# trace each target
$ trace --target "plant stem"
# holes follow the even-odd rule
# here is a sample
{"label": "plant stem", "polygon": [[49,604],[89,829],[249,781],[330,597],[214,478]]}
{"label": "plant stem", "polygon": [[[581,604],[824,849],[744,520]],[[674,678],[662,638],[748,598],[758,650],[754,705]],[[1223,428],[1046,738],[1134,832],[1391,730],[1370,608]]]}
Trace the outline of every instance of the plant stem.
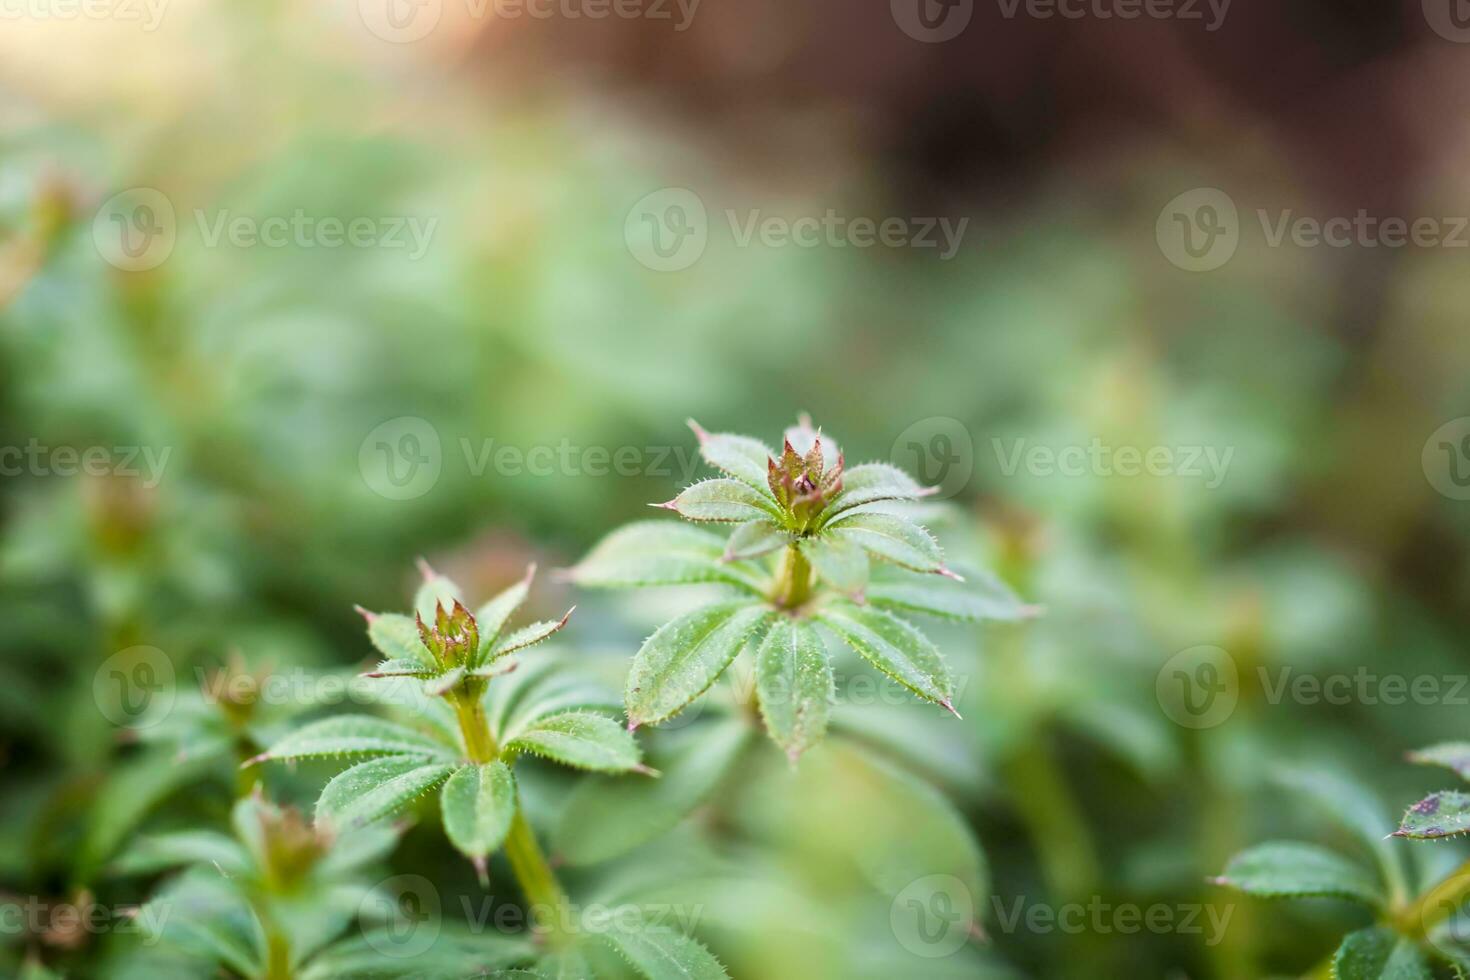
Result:
{"label": "plant stem", "polygon": [[[538,930],[553,946],[562,946],[572,936],[569,924],[561,921],[560,913],[568,907],[567,897],[549,864],[524,814],[524,807],[517,793],[515,814],[504,847],[514,875],[530,908]],[[485,764],[497,760],[499,751],[485,715],[482,700],[483,687],[473,686],[450,695],[471,762]]]}
{"label": "plant stem", "polygon": [[783,609],[793,609],[803,604],[810,598],[812,585],[812,570],[810,564],[794,544],[786,547],[779,570],[773,597],[773,601]]}
{"label": "plant stem", "polygon": [[482,695],[484,687],[472,684],[467,690],[454,692],[450,698],[456,713],[470,760],[477,764],[484,764],[497,760],[498,748],[484,712]]}
{"label": "plant stem", "polygon": [[1470,861],[1467,861],[1433,887],[1426,891],[1400,913],[1393,923],[1394,928],[1405,935],[1415,939],[1422,938],[1435,926],[1450,916],[1470,895]]}
{"label": "plant stem", "polygon": [[516,812],[504,848],[515,876],[521,887],[538,928],[553,946],[564,945],[571,935],[570,924],[560,920],[560,913],[568,907],[567,897],[555,876],[524,814],[524,809],[518,798]]}

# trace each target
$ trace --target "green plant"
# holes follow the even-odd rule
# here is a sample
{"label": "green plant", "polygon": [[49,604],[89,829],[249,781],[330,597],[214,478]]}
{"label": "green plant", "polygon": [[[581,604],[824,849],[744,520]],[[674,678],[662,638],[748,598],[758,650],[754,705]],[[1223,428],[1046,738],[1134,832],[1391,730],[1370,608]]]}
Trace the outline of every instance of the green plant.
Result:
{"label": "green plant", "polygon": [[[1347,933],[1328,962],[1323,963],[1311,975],[1349,980],[1430,980],[1438,966],[1461,980],[1470,975],[1470,947],[1466,947],[1458,915],[1470,892],[1470,861],[1452,869],[1435,864],[1413,868],[1393,845],[1395,839],[1440,840],[1470,832],[1470,796],[1457,792],[1435,793],[1408,809],[1396,830],[1386,836],[1382,832],[1386,822],[1377,800],[1356,784],[1321,773],[1292,773],[1286,781],[1305,793],[1329,825],[1346,833],[1357,845],[1351,848],[1330,848],[1307,842],[1280,840],[1255,845],[1235,855],[1214,882],[1262,898],[1319,898],[1339,900],[1369,910],[1373,923]],[[1453,742],[1410,755],[1413,761],[1447,766],[1463,774],[1470,759],[1470,745]]]}
{"label": "green plant", "polygon": [[362,612],[372,644],[387,658],[366,676],[412,685],[399,691],[424,723],[415,728],[367,715],[339,715],[306,725],[245,764],[315,758],[352,758],[356,763],[327,782],[316,805],[316,821],[331,827],[360,827],[389,816],[438,787],[442,826],[450,842],[473,862],[483,884],[488,884],[487,857],[502,848],[534,917],[540,950],[526,946],[522,964],[538,960],[555,976],[586,976],[593,945],[606,944],[647,976],[724,977],[724,969],[704,947],[678,932],[624,920],[596,933],[581,933],[559,913],[569,905],[567,895],[543,852],[519,800],[514,770],[517,760],[528,754],[588,772],[657,774],[644,765],[633,735],[604,713],[607,701],[589,687],[563,688],[543,697],[520,697],[510,681],[504,697],[492,697],[491,680],[512,674],[518,665],[513,655],[546,639],[566,625],[571,613],[506,633],[506,624],[528,595],[534,572],[470,613],[456,585],[423,564],[424,580],[414,600],[414,616]]}
{"label": "green plant", "polygon": [[661,506],[692,522],[735,525],[726,538],[703,529],[655,521],[635,522],[607,536],[567,575],[588,587],[637,587],[705,583],[721,587],[718,598],[664,625],[647,638],[634,658],[623,693],[629,729],[670,720],[711,688],[747,644],[755,645],[755,694],[768,734],[794,760],[823,738],[828,722],[835,675],[816,624],[826,627],[872,665],[920,697],[955,713],[953,675],[933,641],[901,614],[918,613],[956,621],[1014,617],[1022,607],[1008,589],[988,575],[970,585],[946,565],[938,543],[926,529],[894,505],[921,500],[931,492],[896,467],[878,462],[848,467],[835,441],[824,439],[805,416],[786,433],[779,455],[749,436],[707,432],[691,419],[703,460],[727,475],[695,483]]}
{"label": "green plant", "polygon": [[385,903],[371,901],[376,886],[369,871],[397,844],[397,831],[385,826],[359,828],[338,834],[319,824],[311,826],[296,810],[274,806],[256,794],[237,803],[232,814],[233,836],[209,830],[189,830],[140,838],[110,869],[116,875],[137,875],[179,870],[135,916],[148,940],[158,944],[158,959],[148,964],[162,976],[221,972],[254,980],[324,980],[335,977],[368,975],[384,978],[466,974],[524,959],[528,947],[516,937],[445,935],[409,962],[376,955],[377,949],[394,947],[390,921],[365,921],[362,934],[341,938],[353,921]]}

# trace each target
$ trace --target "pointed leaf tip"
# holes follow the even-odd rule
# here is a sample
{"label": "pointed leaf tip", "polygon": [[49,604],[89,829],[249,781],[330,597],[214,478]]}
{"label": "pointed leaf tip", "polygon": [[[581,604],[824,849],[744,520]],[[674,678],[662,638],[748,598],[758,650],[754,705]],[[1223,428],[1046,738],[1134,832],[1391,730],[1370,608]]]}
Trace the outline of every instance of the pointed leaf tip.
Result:
{"label": "pointed leaf tip", "polygon": [[691,417],[686,419],[686,423],[696,436],[698,442],[702,445],[709,440],[710,434],[700,426],[698,422]]}
{"label": "pointed leaf tip", "polygon": [[378,614],[371,611],[360,605],[355,604],[353,607],[354,611],[360,615],[368,624],[372,624],[377,619]]}
{"label": "pointed leaf tip", "polygon": [[640,726],[641,722],[631,719],[630,718],[625,729],[630,733],[636,731]]}
{"label": "pointed leaf tip", "polygon": [[964,582],[965,578],[946,567],[942,566],[936,569],[936,574],[949,578],[958,582]]}
{"label": "pointed leaf tip", "polygon": [[476,871],[477,878],[482,888],[489,888],[489,882],[488,865],[485,856],[476,856],[472,858],[472,863]]}
{"label": "pointed leaf tip", "polygon": [[950,699],[944,699],[937,702],[958,719],[962,720],[962,717],[958,711],[954,708]]}
{"label": "pointed leaf tip", "polygon": [[657,508],[672,510],[677,510],[677,498],[664,502],[649,503],[649,506]]}
{"label": "pointed leaf tip", "polygon": [[270,759],[270,753],[266,752],[249,758],[242,762],[238,768],[242,770],[246,769]]}
{"label": "pointed leaf tip", "polygon": [[439,576],[425,558],[421,556],[415,559],[416,566],[420,572],[425,582],[431,582]]}

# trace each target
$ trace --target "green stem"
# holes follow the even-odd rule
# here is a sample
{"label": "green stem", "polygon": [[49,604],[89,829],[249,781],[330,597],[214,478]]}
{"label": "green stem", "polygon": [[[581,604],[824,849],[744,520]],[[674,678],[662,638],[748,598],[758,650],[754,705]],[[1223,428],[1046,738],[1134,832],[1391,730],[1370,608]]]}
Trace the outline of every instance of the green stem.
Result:
{"label": "green stem", "polygon": [[773,598],[774,603],[784,609],[796,609],[810,598],[812,590],[812,570],[811,565],[795,544],[786,547],[778,573]]}
{"label": "green stem", "polygon": [[516,811],[504,848],[515,876],[523,891],[539,932],[554,946],[562,946],[572,937],[572,924],[561,920],[561,913],[569,907],[567,897],[550,866],[524,814],[524,810],[518,798]]}
{"label": "green stem", "polygon": [[[568,899],[525,817],[522,802],[517,794],[515,814],[504,847],[514,875],[531,910],[538,931],[552,946],[563,946],[571,938],[572,930],[569,923],[562,921],[561,913],[568,908]],[[476,686],[450,694],[471,762],[484,764],[497,760],[499,750],[484,712],[481,687]]]}
{"label": "green stem", "polygon": [[483,699],[483,687],[474,684],[467,689],[454,692],[450,696],[465,742],[470,761],[480,765],[495,761],[498,756],[498,748],[484,712]]}
{"label": "green stem", "polygon": [[1470,895],[1470,861],[1467,861],[1432,888],[1425,892],[1399,914],[1393,924],[1394,928],[1405,935],[1415,939],[1423,938],[1432,928],[1452,915]]}

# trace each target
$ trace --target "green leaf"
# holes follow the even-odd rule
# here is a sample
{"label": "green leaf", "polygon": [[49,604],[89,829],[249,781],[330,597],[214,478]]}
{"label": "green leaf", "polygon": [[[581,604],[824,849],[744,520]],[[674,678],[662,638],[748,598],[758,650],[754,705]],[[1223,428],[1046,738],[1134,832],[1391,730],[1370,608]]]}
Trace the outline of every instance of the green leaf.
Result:
{"label": "green leaf", "polygon": [[398,614],[386,613],[372,615],[368,625],[368,635],[371,642],[390,662],[405,661],[415,661],[435,669],[438,665],[430,651],[423,644],[415,621],[410,617]]}
{"label": "green leaf", "polygon": [[358,756],[397,756],[446,757],[449,753],[448,747],[431,737],[401,725],[366,715],[347,715],[326,718],[310,723],[286,736],[253,761],[278,760],[314,757]]}
{"label": "green leaf", "polygon": [[873,582],[865,592],[868,602],[879,607],[909,611],[951,620],[970,622],[982,620],[1016,621],[1034,616],[1035,608],[1025,604],[998,578],[988,573],[975,573],[967,569],[964,583],[960,583],[928,577],[908,582]]}
{"label": "green leaf", "polygon": [[953,683],[949,670],[939,652],[923,633],[903,620],[879,609],[860,607],[848,602],[840,602],[824,608],[816,617],[835,632],[857,652],[884,673],[924,698],[942,705],[952,711]]}
{"label": "green leaf", "polygon": [[712,605],[680,617],[662,627],[649,637],[635,656],[625,685],[625,704],[630,727],[664,720],[676,714],[708,689],[736,656],[749,635],[773,614],[763,606],[742,600]]}
{"label": "green leaf", "polygon": [[676,512],[687,520],[703,522],[741,522],[765,518],[780,518],[779,509],[770,497],[741,482],[732,479],[714,478],[692,484],[671,501],[656,505]]}
{"label": "green leaf", "polygon": [[757,652],[757,692],[763,719],[770,735],[794,763],[801,753],[821,740],[826,730],[834,683],[833,669],[822,639],[812,627],[806,623],[782,617],[773,624]]}
{"label": "green leaf", "polygon": [[831,520],[839,514],[865,504],[889,500],[915,500],[931,492],[920,485],[901,469],[885,463],[868,463],[847,469],[842,475],[842,492],[827,505],[819,519],[819,525]]}
{"label": "green leaf", "polygon": [[364,676],[375,678],[396,677],[406,677],[425,678],[431,676],[435,671],[418,660],[399,659],[383,661]]}
{"label": "green leaf", "polygon": [[245,874],[248,870],[249,857],[238,843],[224,834],[206,830],[191,830],[142,837],[135,841],[109,868],[110,873],[121,875],[144,875],[182,866],[201,864],[215,867],[228,876]]}
{"label": "green leaf", "polygon": [[595,976],[585,956],[577,948],[570,948],[561,951],[550,953],[537,961],[535,968],[536,974],[546,980],[594,980]]}
{"label": "green leaf", "polygon": [[1470,779],[1470,742],[1450,742],[1435,745],[1424,749],[1411,752],[1408,757],[1409,761],[1419,764],[1435,765],[1450,769],[1465,779]]}
{"label": "green leaf", "polygon": [[[367,929],[362,933],[338,942],[311,959],[310,963],[298,974],[301,980],[454,980],[491,975],[486,973],[531,961],[537,950],[522,934],[500,933],[493,929],[470,929],[445,921],[427,920],[402,922]],[[426,949],[420,949],[418,928],[434,929],[433,943]]]}
{"label": "green leaf", "polygon": [[862,592],[868,585],[870,568],[867,553],[855,543],[829,535],[822,537],[802,539],[799,546],[802,553],[809,561],[820,578],[839,591],[854,594]]}
{"label": "green leaf", "polygon": [[540,643],[565,627],[574,608],[567,611],[561,619],[556,621],[538,621],[521,628],[503,639],[490,653],[488,660],[493,662],[512,653]]}
{"label": "green leaf", "polygon": [[1456,791],[1444,791],[1432,794],[1409,808],[1404,815],[1398,828],[1391,836],[1418,839],[1442,839],[1470,832],[1470,794]]}
{"label": "green leaf", "polygon": [[446,780],[456,767],[448,764],[426,763],[423,757],[399,757],[378,758],[352,767],[335,776],[324,788],[316,806],[316,817],[342,827],[367,823],[395,812]]}
{"label": "green leaf", "polygon": [[1383,908],[1386,900],[1374,875],[1370,870],[1334,852],[1316,845],[1289,841],[1275,841],[1257,845],[1239,853],[1229,861],[1223,874],[1213,880],[1217,884],[1232,887],[1253,895],[1270,898],[1311,897],[1334,897]]}
{"label": "green leaf", "polygon": [[768,553],[786,545],[791,541],[791,535],[767,519],[762,518],[741,524],[731,535],[727,543],[721,561],[748,560]]}
{"label": "green leaf", "polygon": [[527,598],[536,567],[532,563],[523,578],[482,605],[474,614],[480,637],[480,662],[482,663],[509,619]]}
{"label": "green leaf", "polygon": [[621,855],[669,831],[709,795],[732,766],[752,733],[745,720],[728,720],[715,725],[694,727],[675,733],[681,744],[672,754],[657,754],[650,760],[662,773],[658,779],[591,777],[581,781],[565,801],[551,839],[554,854],[572,864],[583,865],[601,862]]}
{"label": "green leaf", "polygon": [[1432,980],[1432,973],[1422,953],[1413,941],[1382,927],[1372,927],[1348,934],[1333,957],[1333,975],[1336,980]]}
{"label": "green leaf", "polygon": [[599,935],[608,944],[647,980],[729,980],[728,975],[717,959],[698,941],[676,932],[639,926],[627,931],[614,929]]}
{"label": "green leaf", "polygon": [[670,521],[637,521],[606,536],[578,565],[567,571],[567,578],[585,587],[633,587],[711,582],[725,582],[758,592],[763,590],[762,582],[747,570],[721,562],[726,541],[709,531]]}
{"label": "green leaf", "polygon": [[508,834],[517,807],[516,784],[510,768],[502,761],[460,768],[445,782],[441,795],[442,820],[446,834],[453,845],[470,858],[482,858],[498,848]]}
{"label": "green leaf", "polygon": [[691,419],[687,422],[698,438],[701,455],[707,463],[765,494],[768,462],[773,456],[772,451],[758,440],[748,436],[726,433],[708,434]]}
{"label": "green leaf", "polygon": [[425,623],[434,624],[439,606],[450,611],[456,602],[462,602],[462,592],[455,582],[434,572],[421,560],[420,567],[424,574],[424,580],[415,594],[413,605],[414,610]]}
{"label": "green leaf", "polygon": [[828,534],[854,543],[876,557],[915,571],[946,574],[942,554],[936,541],[925,529],[903,518],[888,514],[861,512],[842,516],[828,528]]}
{"label": "green leaf", "polygon": [[1371,791],[1359,783],[1325,767],[1276,766],[1272,774],[1273,781],[1299,795],[1318,814],[1358,840],[1364,848],[1373,854],[1392,893],[1401,894],[1407,892],[1404,848],[1385,838],[1386,811],[1381,800]]}
{"label": "green leaf", "polygon": [[639,768],[641,755],[633,735],[612,719],[589,712],[574,711],[541,718],[504,746],[508,750],[527,752],[579,769],[607,772],[622,772]]}

